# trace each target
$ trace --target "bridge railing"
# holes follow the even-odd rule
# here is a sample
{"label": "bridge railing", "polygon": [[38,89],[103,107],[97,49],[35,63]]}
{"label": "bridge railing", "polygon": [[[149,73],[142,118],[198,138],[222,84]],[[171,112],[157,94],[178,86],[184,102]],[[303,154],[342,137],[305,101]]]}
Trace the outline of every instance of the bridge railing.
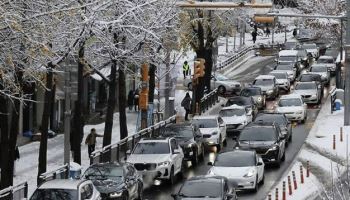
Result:
{"label": "bridge railing", "polygon": [[0,199],[3,200],[20,200],[27,199],[28,197],[28,184],[27,182],[23,182],[23,183],[13,186],[11,186],[0,191]]}

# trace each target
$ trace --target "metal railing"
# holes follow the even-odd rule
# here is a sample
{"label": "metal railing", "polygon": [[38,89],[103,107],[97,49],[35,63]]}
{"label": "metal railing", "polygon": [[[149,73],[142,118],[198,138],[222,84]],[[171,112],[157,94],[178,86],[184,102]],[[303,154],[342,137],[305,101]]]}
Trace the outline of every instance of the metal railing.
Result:
{"label": "metal railing", "polygon": [[28,197],[28,184],[27,182],[23,182],[23,183],[13,186],[11,186],[0,191],[0,200],[20,200],[27,199]]}
{"label": "metal railing", "polygon": [[120,141],[102,148],[104,149],[94,151],[90,157],[90,164],[96,163],[109,162],[121,162],[122,160],[127,158],[127,152],[128,150],[132,150],[137,142],[142,138],[147,137],[157,137],[160,133],[161,129],[167,125],[175,122],[176,120],[176,115],[175,115],[165,120],[157,123],[132,135],[121,140]]}
{"label": "metal railing", "polygon": [[66,164],[54,170],[47,172],[44,173],[39,176],[38,185],[40,185],[45,182],[50,180],[57,179],[68,179],[69,175],[69,166],[70,165]]}
{"label": "metal railing", "polygon": [[221,69],[231,64],[235,61],[243,56],[250,51],[255,50],[255,46],[248,46],[250,47],[246,47],[242,49],[238,52],[233,55],[227,59],[219,63],[217,63],[216,68],[217,69]]}
{"label": "metal railing", "polygon": [[214,105],[215,105],[216,102],[219,102],[218,93],[218,89],[216,89],[207,94],[202,97],[200,101],[199,109],[198,113],[200,114],[205,112]]}

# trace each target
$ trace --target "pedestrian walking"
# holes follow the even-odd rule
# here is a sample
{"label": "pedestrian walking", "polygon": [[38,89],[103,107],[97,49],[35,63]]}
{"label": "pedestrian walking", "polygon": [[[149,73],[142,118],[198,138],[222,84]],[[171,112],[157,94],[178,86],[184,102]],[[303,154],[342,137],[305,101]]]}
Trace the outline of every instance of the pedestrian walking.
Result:
{"label": "pedestrian walking", "polygon": [[268,38],[270,34],[270,30],[267,26],[266,31],[266,35]]}
{"label": "pedestrian walking", "polygon": [[88,154],[90,158],[91,153],[95,151],[96,139],[96,137],[102,137],[104,136],[96,133],[96,129],[94,128],[92,128],[90,132],[86,138],[85,143],[87,146],[88,144]]}
{"label": "pedestrian walking", "polygon": [[185,80],[187,75],[188,75],[190,68],[187,61],[185,61],[183,65],[183,72],[184,78]]}
{"label": "pedestrian walking", "polygon": [[257,37],[257,31],[254,30],[252,33],[252,39],[254,44],[255,44]]}
{"label": "pedestrian walking", "polygon": [[136,89],[134,95],[134,107],[135,111],[138,111],[139,109],[139,93],[138,89]]}
{"label": "pedestrian walking", "polygon": [[187,122],[188,118],[188,114],[190,113],[191,107],[191,102],[192,100],[188,92],[187,92],[184,98],[181,103],[181,106],[184,107],[185,111],[186,111],[185,114],[185,119]]}
{"label": "pedestrian walking", "polygon": [[15,151],[14,163],[13,170],[13,175],[16,176],[16,162],[20,159],[20,155],[19,150],[17,145],[16,144]]}
{"label": "pedestrian walking", "polygon": [[128,94],[128,100],[127,100],[129,111],[132,111],[132,109],[134,102],[134,91],[132,90],[130,90]]}
{"label": "pedestrian walking", "polygon": [[293,30],[293,37],[296,37],[297,33],[297,29],[295,27]]}

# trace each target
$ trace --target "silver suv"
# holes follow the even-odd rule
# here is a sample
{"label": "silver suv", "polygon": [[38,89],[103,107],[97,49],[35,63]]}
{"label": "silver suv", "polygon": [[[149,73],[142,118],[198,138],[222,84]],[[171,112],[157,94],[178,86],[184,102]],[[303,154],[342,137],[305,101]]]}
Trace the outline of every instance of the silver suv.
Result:
{"label": "silver suv", "polygon": [[259,87],[260,87],[264,95],[266,95],[266,98],[269,99],[275,99],[278,97],[279,93],[279,89],[277,83],[277,81],[275,77],[271,75],[258,75],[260,76],[256,77],[253,83],[254,86]]}

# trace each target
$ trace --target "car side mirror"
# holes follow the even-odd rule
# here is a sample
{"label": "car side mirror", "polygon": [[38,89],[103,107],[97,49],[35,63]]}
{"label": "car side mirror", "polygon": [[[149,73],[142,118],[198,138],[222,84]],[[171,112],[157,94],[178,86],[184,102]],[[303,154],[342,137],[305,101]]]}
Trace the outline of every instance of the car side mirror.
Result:
{"label": "car side mirror", "polygon": [[286,137],[283,133],[281,136],[280,134],[280,139],[282,140],[286,139]]}
{"label": "car side mirror", "polygon": [[127,150],[126,153],[127,156],[130,156],[131,154],[131,150]]}
{"label": "car side mirror", "polygon": [[262,166],[263,164],[263,163],[259,161],[257,164],[257,166]]}
{"label": "car side mirror", "polygon": [[174,154],[179,154],[180,152],[180,150],[179,149],[175,149],[173,153]]}
{"label": "car side mirror", "polygon": [[209,162],[207,163],[209,166],[213,166],[213,162]]}

